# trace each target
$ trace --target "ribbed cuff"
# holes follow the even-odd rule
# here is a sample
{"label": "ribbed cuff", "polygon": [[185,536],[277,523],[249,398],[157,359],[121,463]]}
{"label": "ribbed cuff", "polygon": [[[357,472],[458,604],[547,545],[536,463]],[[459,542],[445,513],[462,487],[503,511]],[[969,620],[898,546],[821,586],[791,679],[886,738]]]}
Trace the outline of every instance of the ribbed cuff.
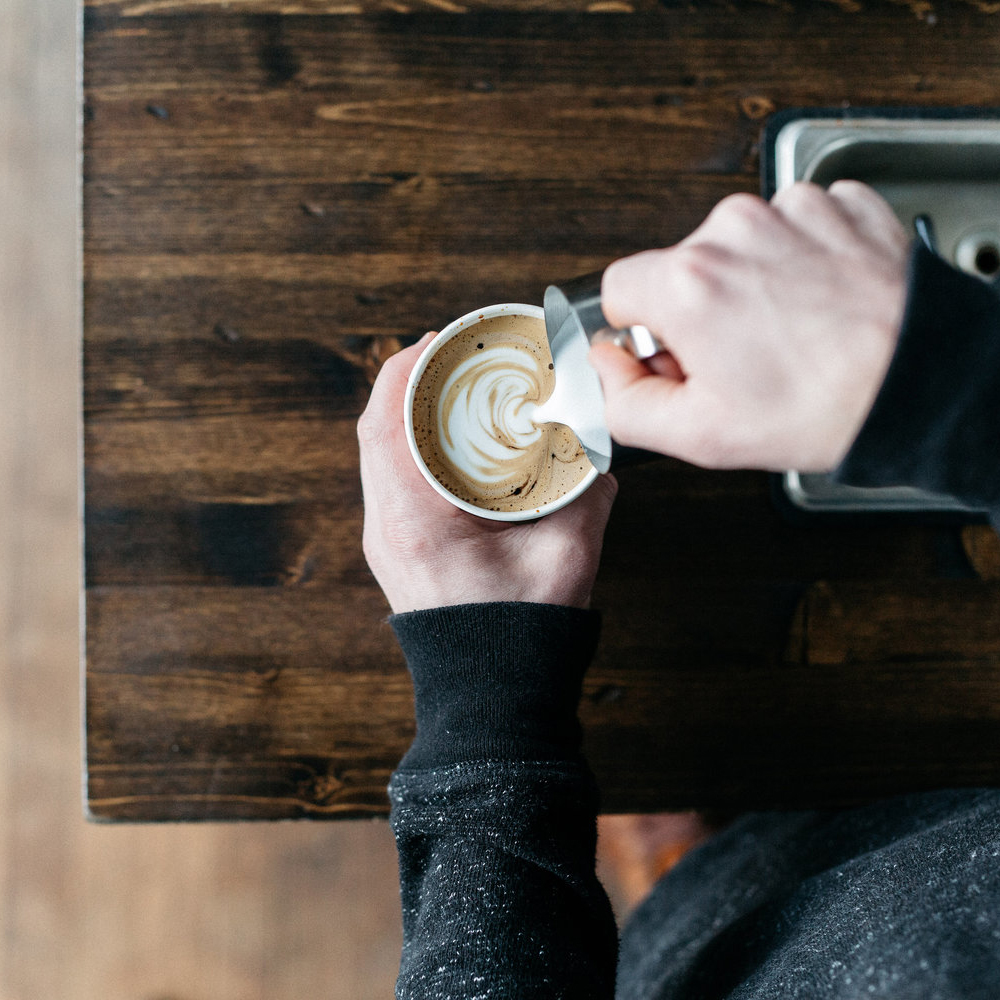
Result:
{"label": "ribbed cuff", "polygon": [[1000,500],[1000,296],[976,277],[960,272],[918,243],[910,257],[907,303],[899,342],[887,376],[869,415],[850,451],[833,475],[837,481],[856,486],[911,486],[958,498],[972,507],[997,510]]}
{"label": "ribbed cuff", "polygon": [[555,761],[577,759],[581,735],[576,715],[583,676],[595,649],[599,632],[599,616],[595,612],[559,606],[522,603],[496,603],[454,606],[393,616],[390,622],[405,653],[414,684],[417,726],[416,737],[400,768],[426,768],[473,760]]}

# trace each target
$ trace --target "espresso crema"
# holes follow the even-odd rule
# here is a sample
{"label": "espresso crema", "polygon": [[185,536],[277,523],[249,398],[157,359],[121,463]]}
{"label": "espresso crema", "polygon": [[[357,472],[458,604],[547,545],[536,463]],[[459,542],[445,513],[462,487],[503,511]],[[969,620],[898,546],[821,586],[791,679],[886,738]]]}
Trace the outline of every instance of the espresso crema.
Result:
{"label": "espresso crema", "polygon": [[535,405],[545,401],[553,390],[555,377],[543,320],[519,315],[501,315],[476,322],[455,335],[436,352],[420,378],[413,400],[413,422],[417,446],[431,474],[451,493],[476,507],[505,512],[530,510],[559,499],[590,473],[592,466],[572,430],[558,423],[535,424],[531,419]]}

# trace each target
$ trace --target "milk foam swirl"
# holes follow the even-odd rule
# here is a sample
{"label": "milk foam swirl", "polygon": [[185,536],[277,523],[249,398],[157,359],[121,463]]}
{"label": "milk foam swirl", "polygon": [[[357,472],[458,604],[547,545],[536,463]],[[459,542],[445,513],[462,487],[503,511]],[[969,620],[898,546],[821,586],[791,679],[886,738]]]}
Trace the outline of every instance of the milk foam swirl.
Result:
{"label": "milk foam swirl", "polygon": [[547,434],[530,420],[531,404],[541,402],[543,390],[543,372],[539,360],[527,351],[513,346],[499,346],[468,358],[456,367],[443,386],[438,405],[438,427],[442,448],[448,459],[481,489],[485,490],[511,479],[518,469],[523,469],[527,453],[538,446]]}
{"label": "milk foam swirl", "polygon": [[567,495],[595,473],[573,432],[560,423],[533,423],[536,405],[548,399],[556,382],[542,316],[501,314],[475,320],[466,327],[448,335],[431,352],[414,388],[410,413],[414,439],[427,475],[457,499],[481,509],[496,512],[535,512]]}

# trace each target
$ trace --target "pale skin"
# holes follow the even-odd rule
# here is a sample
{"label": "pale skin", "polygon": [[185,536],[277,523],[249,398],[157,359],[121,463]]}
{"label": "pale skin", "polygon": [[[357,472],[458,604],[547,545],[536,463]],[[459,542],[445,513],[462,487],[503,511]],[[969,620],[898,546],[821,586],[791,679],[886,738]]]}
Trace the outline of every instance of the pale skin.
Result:
{"label": "pale skin", "polygon": [[[780,193],[769,203],[745,194],[724,199],[694,233],[672,248],[645,252],[614,263],[605,272],[602,301],[607,318],[617,326],[641,324],[650,328],[668,350],[643,363],[609,343],[590,352],[606,393],[608,426],[617,441],[670,455],[707,467],[813,471],[833,469],[847,452],[870,409],[890,363],[902,320],[909,238],[887,204],[872,190],[856,182],[839,182],[826,191],[803,183]],[[426,483],[409,454],[401,415],[405,384],[426,339],[385,362],[358,427],[365,506],[364,555],[396,613],[467,603],[517,601],[587,607],[597,570],[603,535],[617,487],[612,476],[601,477],[580,500],[541,520],[521,525],[487,521],[453,507]]]}
{"label": "pale skin", "polygon": [[590,354],[606,394],[606,417],[612,436],[621,443],[667,454],[706,467],[827,472],[841,462],[864,422],[890,364],[903,316],[909,237],[883,198],[863,184],[842,180],[826,190],[804,183],[779,192],[769,203],[748,194],[723,199],[698,229],[674,247],[642,253],[613,263],[605,272],[601,297],[607,319],[616,326],[647,325],[668,351],[643,364],[612,344],[597,345]]}
{"label": "pale skin", "polygon": [[383,365],[358,428],[365,509],[363,547],[368,563],[395,613],[468,603],[514,601],[587,607],[596,575],[605,528],[617,487],[614,477],[602,475],[580,500],[540,520],[516,524],[484,520],[457,508],[434,491],[419,472],[409,452],[402,419],[403,400],[407,379],[431,333],[421,342],[398,353]]}

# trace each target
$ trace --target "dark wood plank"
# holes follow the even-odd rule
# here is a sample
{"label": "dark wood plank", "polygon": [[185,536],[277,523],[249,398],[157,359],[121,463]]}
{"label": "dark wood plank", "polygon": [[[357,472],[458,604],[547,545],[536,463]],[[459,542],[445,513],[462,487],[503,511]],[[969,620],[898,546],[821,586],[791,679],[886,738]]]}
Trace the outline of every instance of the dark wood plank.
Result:
{"label": "dark wood plank", "polygon": [[[388,610],[360,554],[361,503],[354,426],[382,360],[423,332],[490,300],[538,301],[547,282],[596,269],[616,256],[683,237],[726,193],[757,189],[760,128],[770,111],[801,105],[995,104],[1000,88],[1000,24],[986,5],[921,6],[922,18],[900,5],[660,5],[626,16],[539,13],[271,17],[246,4],[194,14],[190,3],[90,2],[85,17],[85,446],[88,614],[87,709],[88,796],[93,814],[106,819],[332,817],[385,811],[385,780],[412,735],[412,704],[401,656],[382,620]],[[767,475],[715,474],[664,461],[625,469],[595,595],[607,623],[583,707],[588,749],[610,810],[840,802],[906,788],[1000,780],[1000,675],[996,541],[974,526],[894,520],[792,522],[776,509]],[[267,7],[304,15],[344,8],[304,2]]]}
{"label": "dark wood plank", "polygon": [[[604,14],[618,15],[647,12],[665,7],[691,11],[715,8],[731,13],[740,9],[751,11],[760,6],[775,7],[771,0],[744,0],[740,5],[727,0],[84,0],[84,8],[115,13],[128,17],[144,17],[150,15],[180,15],[220,11],[264,15],[342,15],[391,12],[398,14],[437,12],[461,14],[489,11],[525,13],[546,12]],[[973,11],[979,14],[995,15],[997,11],[989,0],[961,0],[945,3],[934,3],[929,0],[834,0],[839,12],[859,17],[886,5],[905,8],[912,17],[935,27],[944,15]],[[810,0],[788,0],[780,6],[785,11],[813,9]]]}
{"label": "dark wood plank", "polygon": [[385,789],[393,755],[401,755],[412,735],[412,700],[409,683],[391,634],[373,613],[383,600],[372,581],[367,587],[346,583],[334,589],[292,587],[95,589],[90,596],[88,719],[92,813],[96,816],[187,818],[360,814],[385,811]]}
{"label": "dark wood plank", "polygon": [[[617,610],[586,684],[583,706],[587,751],[602,782],[604,806],[611,811],[698,806],[717,808],[845,803],[876,794],[941,785],[991,783],[1000,769],[998,658],[1000,654],[1000,592],[995,584],[936,582],[920,585],[816,584],[799,597],[793,587],[678,583],[657,595],[671,610],[654,620],[643,607]],[[378,591],[345,584],[335,588],[196,588],[94,589],[90,597],[90,806],[95,815],[134,819],[361,815],[384,810],[387,776],[412,737],[410,687],[391,633],[370,619]]]}
{"label": "dark wood plank", "polygon": [[[638,804],[653,808],[690,806],[743,809],[769,805],[845,804],[876,795],[953,784],[995,784],[998,771],[997,661],[1000,650],[1000,591],[971,581],[916,585],[818,584],[809,588],[795,607],[787,648],[774,657],[775,633],[782,630],[782,594],[701,587],[668,595],[679,614],[658,628],[642,615],[619,614],[604,642],[615,658],[604,656],[591,672],[583,711],[590,749],[612,811]],[[646,663],[655,650],[663,651],[662,673],[654,674],[631,665]]]}
{"label": "dark wood plank", "polygon": [[[258,399],[259,413],[232,405],[229,414],[216,412],[215,398],[209,398],[207,414],[186,401],[159,404],[158,411],[173,416],[154,420],[104,420],[88,451],[88,492],[94,499],[86,511],[87,581],[93,586],[220,583],[274,584],[306,577],[324,585],[366,574],[359,544],[360,481],[356,469],[356,437],[353,417],[280,412],[265,398]],[[846,528],[796,526],[778,515],[771,500],[768,477],[759,474],[707,472],[666,460],[618,471],[621,490],[608,532],[601,577],[609,606],[618,605],[617,588],[642,585],[655,595],[662,581],[704,579],[783,580],[858,578],[877,571],[880,577],[903,580],[916,576],[972,576],[972,568],[953,527],[910,524],[887,530],[883,520]],[[653,510],[664,530],[643,530],[641,546],[635,545],[636,531]],[[712,543],[718,537],[733,541],[723,546]]]}
{"label": "dark wood plank", "polygon": [[[168,15],[179,16],[219,11],[264,15],[352,15],[389,12],[394,14],[433,13],[463,14],[480,10],[585,12],[625,14],[655,6],[654,0],[551,0],[490,0],[486,3],[466,0],[83,0],[87,8],[112,12],[127,17],[140,18],[149,15]],[[913,0],[915,7],[919,7],[918,0]]]}

